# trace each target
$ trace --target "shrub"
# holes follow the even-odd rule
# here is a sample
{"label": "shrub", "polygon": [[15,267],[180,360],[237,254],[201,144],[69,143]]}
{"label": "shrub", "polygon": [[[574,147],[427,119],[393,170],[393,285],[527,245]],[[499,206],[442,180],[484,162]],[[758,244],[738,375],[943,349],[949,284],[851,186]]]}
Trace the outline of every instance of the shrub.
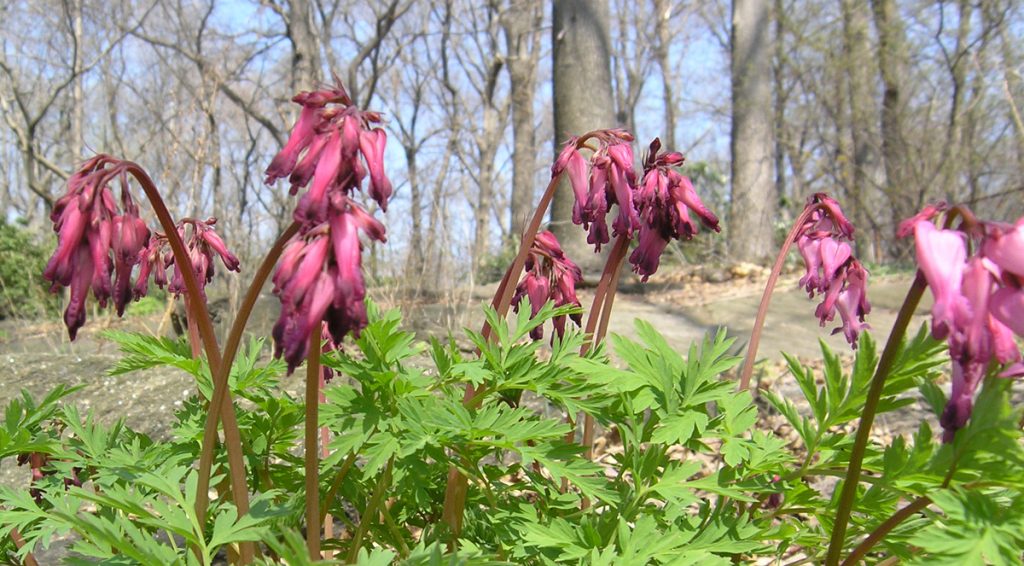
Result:
{"label": "shrub", "polygon": [[42,271],[47,262],[49,252],[35,241],[30,232],[23,227],[0,218],[0,279],[0,318],[14,317],[33,317],[52,313],[56,310],[58,301],[56,297],[48,292],[49,285],[42,277]]}

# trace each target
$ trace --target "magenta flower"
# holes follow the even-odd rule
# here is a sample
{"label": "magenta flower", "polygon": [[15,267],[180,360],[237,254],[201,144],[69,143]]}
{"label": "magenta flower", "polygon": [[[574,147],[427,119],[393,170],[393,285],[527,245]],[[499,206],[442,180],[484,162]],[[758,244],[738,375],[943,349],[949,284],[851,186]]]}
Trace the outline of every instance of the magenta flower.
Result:
{"label": "magenta flower", "polygon": [[984,254],[1006,274],[1011,275],[1015,278],[1018,285],[1024,278],[1024,216],[1012,226],[1004,224],[989,224],[989,233],[984,245]]}
{"label": "magenta flower", "polygon": [[[641,224],[633,201],[636,190],[636,175],[633,162],[633,153],[629,144],[634,137],[625,130],[595,130],[580,138],[574,137],[569,140],[552,166],[552,178],[566,171],[576,199],[573,211],[573,223],[582,224],[588,231],[588,242],[594,245],[596,251],[611,240],[606,222],[606,216],[612,205],[618,205],[619,209],[612,226],[612,235],[624,234],[630,237]],[[589,162],[582,157],[580,150],[585,148],[592,151]],[[590,140],[596,141],[596,146],[587,145]],[[588,179],[587,172],[588,163],[590,170]]]}
{"label": "magenta flower", "polygon": [[[227,248],[223,241],[212,228],[217,222],[216,218],[210,218],[205,221],[188,218],[180,220],[177,226],[178,233],[185,245],[202,295],[205,299],[205,286],[211,282],[215,273],[214,254],[218,255],[227,270],[239,272],[240,268],[239,260]],[[168,288],[169,292],[180,295],[186,292],[183,274],[172,254],[165,254],[165,267],[175,267]],[[189,225],[192,233],[187,235]]]}
{"label": "magenta flower", "polygon": [[282,311],[273,331],[276,356],[284,356],[291,373],[309,353],[309,338],[325,325],[335,346],[349,333],[356,335],[366,326],[365,283],[361,269],[360,231],[371,240],[386,242],[384,227],[352,199],[352,194],[369,177],[368,195],[385,211],[393,189],[384,170],[384,157],[387,138],[384,130],[371,126],[382,121],[379,113],[357,110],[341,85],[331,89],[301,93],[292,100],[304,107],[286,145],[266,170],[267,184],[289,175],[292,195],[308,184],[309,188],[300,198],[293,217],[300,225],[299,233],[285,246],[274,279],[274,291],[282,301]]}
{"label": "magenta flower", "polygon": [[870,327],[864,321],[871,308],[866,296],[868,272],[853,255],[850,243],[854,229],[835,200],[822,193],[817,193],[810,198],[806,206],[811,211],[803,225],[797,230],[796,243],[805,265],[806,272],[799,282],[811,298],[820,293],[823,299],[814,312],[823,326],[834,320],[837,309],[843,325],[833,330],[833,334],[842,332],[852,347],[856,349],[859,332]]}
{"label": "magenta flower", "polygon": [[359,110],[352,106],[352,101],[340,85],[332,89],[301,93],[292,99],[303,108],[285,146],[274,158],[266,171],[266,184],[272,184],[279,178],[289,177],[291,195],[296,194],[300,188],[310,185],[309,190],[302,196],[294,214],[295,220],[308,228],[326,221],[332,195],[337,192],[347,197],[360,186],[369,171],[369,194],[385,212],[393,190],[383,168],[386,133],[373,125],[382,121],[380,113]]}
{"label": "magenta flower", "polygon": [[688,178],[680,174],[673,168],[682,164],[685,158],[677,152],[659,153],[661,146],[660,139],[656,138],[650,143],[650,150],[645,160],[643,181],[638,190],[635,201],[640,220],[639,243],[629,258],[635,272],[641,275],[644,282],[659,268],[661,254],[671,239],[691,239],[698,229],[688,211],[693,211],[707,228],[720,232],[718,219],[701,201]]}
{"label": "magenta flower", "polygon": [[166,262],[164,256],[164,249],[167,243],[166,239],[162,234],[154,233],[150,238],[148,244],[140,253],[140,266],[133,292],[134,299],[138,300],[147,294],[150,274],[159,288],[163,288],[167,285]]}
{"label": "magenta flower", "polygon": [[929,220],[921,219],[914,226],[913,230],[916,246],[916,256],[919,267],[929,283],[934,299],[932,310],[932,333],[935,338],[941,340],[946,338],[954,324],[955,310],[960,299],[961,285],[967,256],[966,237],[963,233],[953,230],[938,230]]}
{"label": "magenta flower", "polygon": [[[58,244],[44,271],[43,277],[52,282],[51,290],[55,292],[64,287],[70,287],[70,300],[63,317],[72,341],[86,319],[85,304],[90,289],[102,308],[112,296],[118,315],[122,315],[126,304],[132,297],[130,277],[134,266],[141,261],[141,253],[149,237],[149,229],[139,217],[138,210],[132,199],[124,163],[107,155],[100,154],[88,160],[68,179],[68,192],[56,202],[50,217],[58,234]],[[118,178],[121,186],[120,207],[114,197],[109,183]]]}
{"label": "magenta flower", "polygon": [[[532,316],[536,315],[548,300],[553,301],[555,306],[571,305],[580,306],[575,290],[577,284],[583,280],[580,268],[565,255],[556,237],[549,231],[544,231],[537,234],[525,265],[525,275],[517,287],[512,303],[514,309],[517,313],[524,298],[529,298]],[[560,338],[564,335],[566,317],[562,315],[552,320],[556,335]],[[530,331],[531,338],[538,340],[543,337],[543,328],[539,326]],[[582,313],[576,313],[569,316],[579,326],[582,320]]]}
{"label": "magenta flower", "polygon": [[282,311],[273,331],[275,342],[275,355],[284,357],[291,373],[309,353],[309,338],[314,331],[320,331],[324,320],[334,344],[338,344],[350,332],[357,336],[367,323],[365,301],[365,284],[361,270],[361,251],[360,232],[373,240],[386,242],[384,226],[346,197],[336,194],[328,212],[328,221],[300,232],[286,245],[274,277],[274,292],[282,301]]}
{"label": "magenta flower", "polygon": [[564,171],[567,173],[571,187],[575,195],[575,200],[572,215],[572,219],[575,224],[583,224],[583,209],[588,201],[589,188],[587,178],[587,162],[579,152],[577,145],[578,137],[572,137],[566,143],[552,167],[552,178],[556,177]]}
{"label": "magenta flower", "polygon": [[[901,223],[900,234],[914,233],[918,264],[933,294],[932,334],[936,339],[947,339],[952,364],[952,392],[940,420],[944,430],[944,442],[950,442],[958,430],[966,425],[971,415],[975,393],[993,360],[1004,367],[1000,377],[1024,376],[1024,365],[1013,335],[1024,336],[1024,292],[1021,288],[1024,252],[1023,217],[1013,226],[1000,223],[970,222],[963,230],[937,229],[930,220],[945,206],[928,206],[916,216]],[[972,239],[981,239],[973,248],[977,253],[968,256],[968,241]]]}

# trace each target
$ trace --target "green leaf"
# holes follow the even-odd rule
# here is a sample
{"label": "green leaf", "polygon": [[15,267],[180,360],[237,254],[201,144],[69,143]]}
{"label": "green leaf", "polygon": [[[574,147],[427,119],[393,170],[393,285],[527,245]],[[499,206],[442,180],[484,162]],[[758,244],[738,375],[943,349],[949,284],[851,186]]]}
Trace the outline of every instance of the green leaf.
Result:
{"label": "green leaf", "polygon": [[686,444],[692,437],[702,435],[708,426],[709,418],[705,413],[694,410],[690,410],[679,414],[669,416],[661,420],[651,437],[651,442],[667,444]]}

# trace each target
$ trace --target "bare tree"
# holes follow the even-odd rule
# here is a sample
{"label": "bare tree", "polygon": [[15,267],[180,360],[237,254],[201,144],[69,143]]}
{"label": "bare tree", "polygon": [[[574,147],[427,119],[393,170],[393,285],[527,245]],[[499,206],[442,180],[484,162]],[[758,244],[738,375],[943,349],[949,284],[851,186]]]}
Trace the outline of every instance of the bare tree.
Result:
{"label": "bare tree", "polygon": [[540,0],[509,0],[500,20],[504,31],[507,55],[505,61],[510,83],[511,112],[513,143],[513,177],[509,211],[510,238],[516,243],[523,231],[534,200],[537,165],[536,139],[533,107],[535,98],[537,68],[540,51],[540,26],[543,16]]}
{"label": "bare tree", "polygon": [[852,216],[857,225],[872,230],[862,230],[857,235],[857,253],[862,260],[875,261],[880,242],[880,227],[874,219],[873,208],[869,203],[875,201],[872,194],[881,187],[881,161],[878,150],[880,143],[877,132],[877,119],[878,111],[875,99],[877,73],[871,64],[875,59],[871,56],[869,29],[870,7],[865,0],[840,0],[843,20],[844,70],[849,86],[845,99],[849,106],[849,129],[852,140],[852,179],[847,191],[852,208]]}
{"label": "bare tree", "polygon": [[[559,144],[572,135],[579,135],[590,130],[615,126],[614,105],[611,89],[610,52],[608,24],[609,20],[608,5],[604,0],[593,2],[585,0],[554,0],[552,21],[553,67],[553,82],[555,143]],[[552,229],[569,255],[588,265],[587,258],[593,257],[586,242],[585,233],[571,223],[574,195],[565,183],[556,192],[551,207]]]}
{"label": "bare tree", "polygon": [[773,162],[773,137],[772,78],[770,62],[772,39],[770,4],[756,0],[735,0],[733,4],[732,23],[732,130],[731,141],[732,163],[732,199],[728,232],[731,253],[736,259],[759,262],[766,261],[774,249],[773,234],[773,223],[776,207],[772,168]]}

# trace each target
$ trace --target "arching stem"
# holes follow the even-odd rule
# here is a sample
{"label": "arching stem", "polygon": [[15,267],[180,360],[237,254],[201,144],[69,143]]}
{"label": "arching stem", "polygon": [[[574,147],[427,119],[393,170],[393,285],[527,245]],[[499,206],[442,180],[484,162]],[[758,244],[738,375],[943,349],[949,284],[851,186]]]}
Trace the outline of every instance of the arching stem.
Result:
{"label": "arching stem", "polygon": [[839,500],[826,561],[827,566],[838,566],[844,542],[847,526],[854,504],[864,457],[873,422],[886,380],[891,370],[910,321],[927,286],[924,276],[919,270],[899,311],[871,382],[859,423],[854,445],[851,452],[850,459]]}
{"label": "arching stem", "polygon": [[[176,262],[180,270],[189,297],[198,298],[203,296],[186,248],[155,184],[146,172],[137,164],[127,161],[123,163],[125,170],[135,178],[145,193],[164,231]],[[233,500],[239,516],[249,513],[248,492],[240,436],[232,404],[218,404],[212,402],[208,414],[221,412],[225,431],[225,444],[227,448]],[[209,312],[204,300],[187,301],[188,316],[195,321],[205,350],[212,377],[223,371],[221,355]],[[200,469],[200,488],[197,493],[196,511],[198,517],[204,518],[208,503],[209,473],[208,467],[205,476]],[[253,560],[256,546],[250,542],[240,543],[240,562],[245,565]],[[216,433],[215,429],[204,436],[204,444],[213,442]],[[214,379],[214,401],[218,392],[218,381]],[[225,379],[220,389],[227,390],[227,384]],[[220,391],[225,398],[229,397],[226,391]]]}
{"label": "arching stem", "polygon": [[[829,566],[837,566],[845,540],[846,530],[856,498],[856,490],[862,467],[870,432],[884,386],[911,319],[927,286],[927,282],[922,271],[918,268],[915,278],[899,311],[873,377],[865,402],[845,478],[842,487],[825,564]],[[977,221],[968,209],[956,205],[946,215],[943,228],[949,228],[958,217],[964,219],[960,229],[970,226]],[[943,485],[947,485],[952,476],[952,467]]]}
{"label": "arching stem", "polygon": [[[10,531],[10,536],[15,545],[16,549],[20,550],[25,546],[26,542],[18,530],[15,528]],[[32,553],[28,551],[23,560],[23,566],[39,566],[39,564]]]}
{"label": "arching stem", "polygon": [[[226,401],[231,398],[228,389],[228,377],[240,344],[244,329],[264,285],[274,268],[286,244],[298,231],[299,225],[293,222],[278,238],[267,254],[256,272],[236,315],[226,341],[222,366],[215,370],[211,367],[213,375],[213,395],[204,426],[203,442],[200,457],[196,511],[198,516],[204,516],[208,505],[208,491],[218,424],[218,415],[223,414],[230,417],[233,427],[225,419],[225,443],[229,446],[236,441],[240,451],[241,442],[233,409]],[[229,448],[229,462],[232,453]]]}
{"label": "arching stem", "polygon": [[866,556],[869,551],[891,531],[909,517],[924,509],[932,502],[928,496],[921,496],[898,511],[880,525],[863,541],[858,545],[842,563],[842,566],[853,566]]}
{"label": "arching stem", "polygon": [[747,353],[741,370],[738,388],[742,390],[748,389],[769,304],[786,258],[800,230],[809,217],[820,206],[807,206],[795,221],[780,250],[765,287],[756,316],[750,339],[747,348]]}
{"label": "arching stem", "polygon": [[[623,234],[618,236],[613,248],[610,253],[590,310],[585,331],[592,339],[581,347],[581,355],[586,354],[589,350],[598,346],[606,336],[615,295],[617,291],[619,276],[629,248],[629,238]],[[587,413],[584,417],[584,425],[582,443],[585,449],[585,457],[589,460],[593,459],[592,447],[594,438],[594,418]]]}

